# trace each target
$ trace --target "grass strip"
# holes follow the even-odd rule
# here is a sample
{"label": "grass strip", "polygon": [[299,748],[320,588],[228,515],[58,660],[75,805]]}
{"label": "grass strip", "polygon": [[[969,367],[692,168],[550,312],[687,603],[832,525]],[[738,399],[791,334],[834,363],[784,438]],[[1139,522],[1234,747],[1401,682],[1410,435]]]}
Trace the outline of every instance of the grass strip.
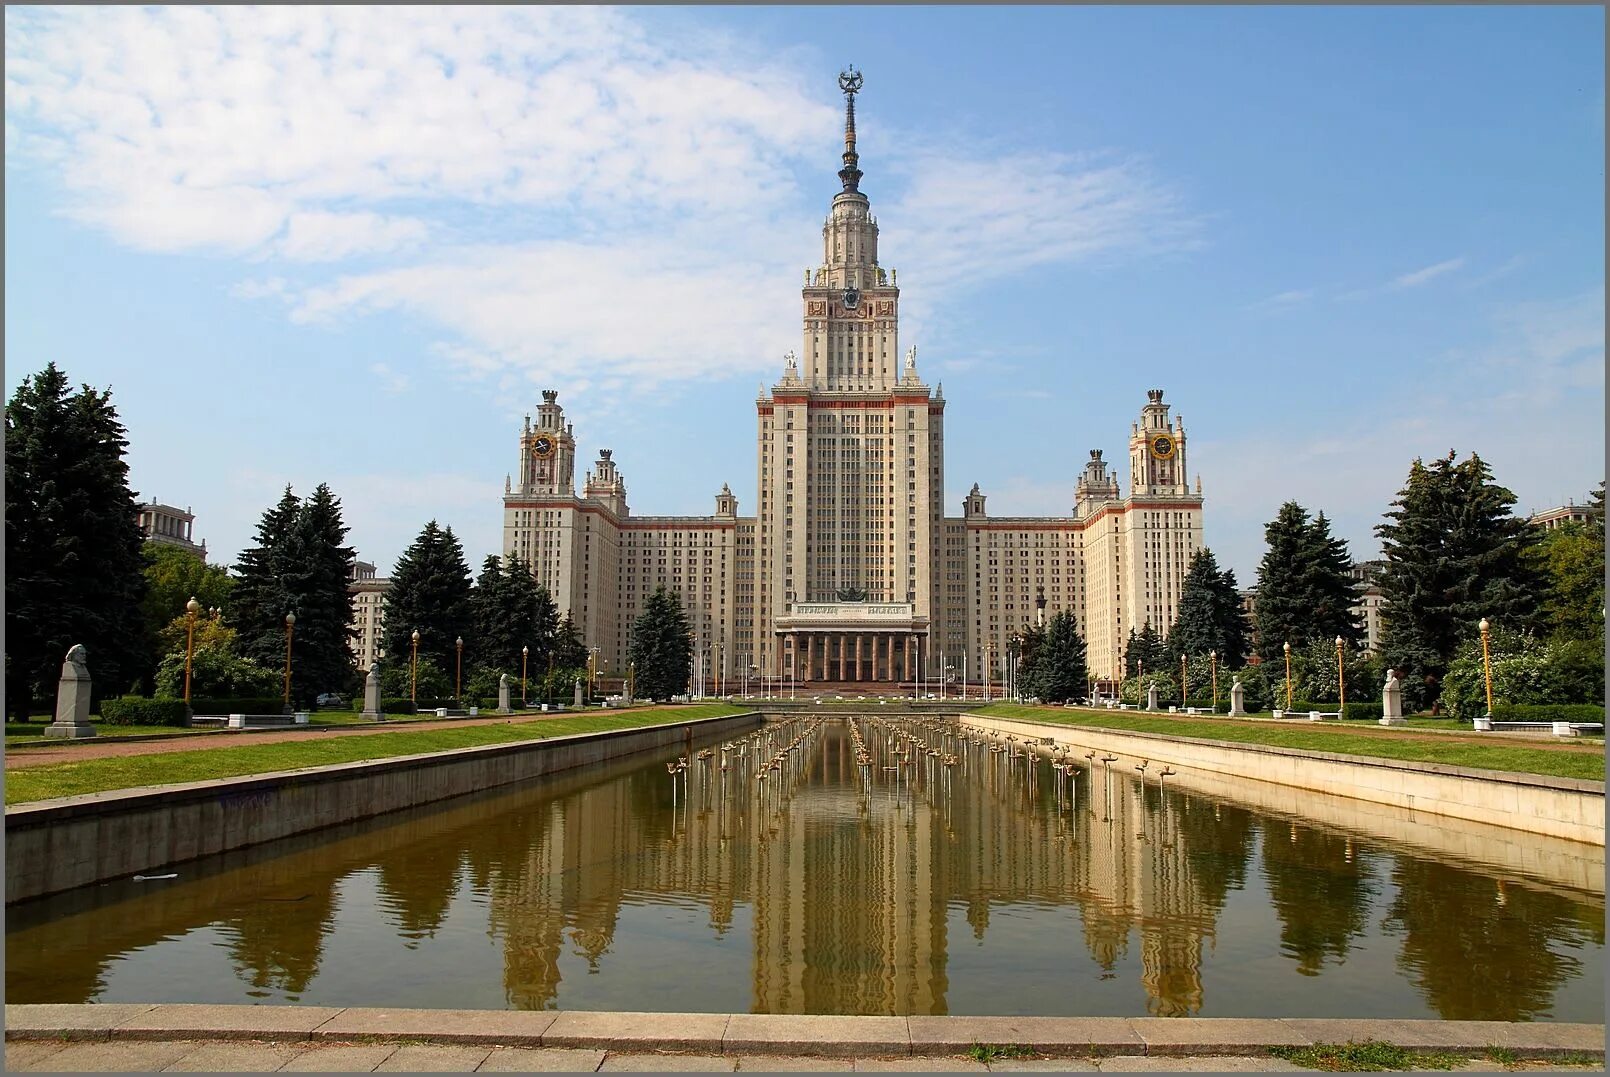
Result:
{"label": "grass strip", "polygon": [[67,796],[217,779],[548,738],[562,735],[631,729],[743,713],[749,709],[721,702],[650,710],[574,716],[465,727],[391,732],[354,737],[330,735],[307,740],[85,760],[11,770],[5,774],[5,803],[9,805]]}
{"label": "grass strip", "polygon": [[1426,1052],[1414,1051],[1383,1041],[1367,1040],[1361,1043],[1331,1044],[1322,1043],[1304,1047],[1279,1046],[1270,1048],[1270,1055],[1304,1067],[1328,1071],[1370,1071],[1423,1069],[1434,1070],[1450,1070],[1469,1061],[1465,1056],[1446,1052]]}
{"label": "grass strip", "polygon": [[969,708],[967,712],[989,717],[1022,719],[1119,731],[1157,734],[1192,739],[1205,739],[1365,757],[1429,763],[1599,781],[1606,777],[1603,751],[1533,748],[1504,744],[1444,743],[1405,738],[1400,734],[1377,735],[1361,730],[1289,727],[1229,720],[1115,715],[1104,712],[1010,704],[993,704]]}

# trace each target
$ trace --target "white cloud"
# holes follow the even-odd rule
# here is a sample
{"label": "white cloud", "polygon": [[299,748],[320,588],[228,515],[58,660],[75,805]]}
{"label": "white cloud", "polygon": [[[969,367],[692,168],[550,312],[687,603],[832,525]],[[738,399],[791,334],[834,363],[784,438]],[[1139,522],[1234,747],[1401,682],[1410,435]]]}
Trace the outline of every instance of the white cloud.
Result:
{"label": "white cloud", "polygon": [[1426,283],[1437,277],[1456,270],[1464,266],[1466,260],[1463,256],[1434,264],[1402,275],[1394,279],[1393,283],[1395,287],[1403,288],[1416,287]]}
{"label": "white cloud", "polygon": [[1299,290],[1288,290],[1247,305],[1249,310],[1260,310],[1290,307],[1305,303],[1314,298],[1316,292],[1312,289],[1303,289]]}
{"label": "white cloud", "polygon": [[[614,377],[635,388],[738,371],[776,373],[782,352],[798,345],[797,274],[820,257],[812,238],[833,188],[840,103],[821,73],[806,74],[792,54],[769,55],[728,37],[646,33],[631,11],[587,8],[192,8],[8,9],[6,21],[8,147],[59,177],[65,213],[131,247],[162,252],[202,252],[273,265],[275,285],[237,285],[238,297],[285,297],[296,320],[319,323],[381,311],[421,319],[440,335],[430,346],[464,375],[491,381],[502,372],[579,382]],[[901,238],[898,262],[921,267],[923,294],[906,308],[908,335],[957,288],[1045,265],[1170,249],[1193,242],[1198,231],[1177,194],[1140,160],[1117,154],[1020,153],[962,138],[905,147],[871,122],[884,159],[863,158],[884,192],[877,210]]]}
{"label": "white cloud", "polygon": [[383,362],[377,362],[370,365],[369,370],[378,381],[381,389],[389,394],[399,394],[410,388],[411,380],[408,376],[396,372],[387,364]]}

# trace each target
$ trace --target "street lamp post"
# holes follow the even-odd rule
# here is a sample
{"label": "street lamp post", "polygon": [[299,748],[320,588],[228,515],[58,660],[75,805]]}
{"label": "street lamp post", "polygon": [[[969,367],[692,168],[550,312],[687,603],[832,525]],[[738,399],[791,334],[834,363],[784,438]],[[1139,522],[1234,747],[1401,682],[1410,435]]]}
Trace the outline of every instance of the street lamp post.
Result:
{"label": "street lamp post", "polygon": [[[1144,688],[1144,659],[1142,658],[1137,660],[1137,707],[1141,702],[1141,694]],[[1121,682],[1120,680],[1119,697],[1121,702]]]}
{"label": "street lamp post", "polygon": [[1188,697],[1188,681],[1187,656],[1182,653],[1181,660],[1181,686],[1182,690],[1181,703],[1181,710],[1185,710],[1186,700]]}
{"label": "street lamp post", "polygon": [[1344,640],[1339,634],[1335,639],[1338,665],[1339,715],[1339,719],[1345,719],[1345,685],[1343,649],[1344,645]]}
{"label": "street lamp post", "polygon": [[456,665],[455,688],[455,702],[461,701],[462,691],[462,654],[464,642],[461,636],[456,641]]}
{"label": "street lamp post", "polygon": [[291,667],[294,626],[296,620],[294,612],[288,612],[285,617],[286,633],[286,658],[284,678],[284,707],[285,713],[291,713]]}
{"label": "street lamp post", "polygon": [[906,671],[911,678],[913,686],[913,699],[918,699],[918,679],[916,673],[916,669],[918,654],[918,636],[914,633],[910,636],[911,644],[910,653],[912,657],[912,667]]}
{"label": "street lamp post", "polygon": [[598,673],[597,666],[597,657],[601,650],[599,646],[591,646],[589,650],[588,702],[590,703]]}
{"label": "street lamp post", "polygon": [[1485,616],[1479,623],[1483,651],[1486,704],[1486,711],[1479,722],[1472,723],[1477,728],[1490,731],[1492,727],[1493,712],[1492,691],[1492,679],[1490,657],[1490,625]]}
{"label": "street lamp post", "polygon": [[418,647],[420,634],[416,627],[411,634],[411,701],[417,705],[417,669]]}
{"label": "street lamp post", "polygon": [[[522,709],[525,709],[528,696],[527,688],[528,678],[528,667],[529,649],[528,645],[522,645],[522,672],[521,685],[522,689],[521,693]],[[551,685],[551,668],[549,682]]]}
{"label": "street lamp post", "polygon": [[1216,650],[1210,650],[1209,654],[1210,660],[1210,670],[1212,702],[1212,708],[1215,715],[1217,710],[1217,691],[1216,668]]}
{"label": "street lamp post", "polygon": [[193,639],[196,616],[201,607],[196,598],[192,597],[186,604],[187,618],[187,641],[185,673],[184,700],[188,711],[191,699]]}
{"label": "street lamp post", "polygon": [[1291,653],[1291,646],[1288,640],[1283,645],[1285,660],[1286,704],[1286,711],[1290,711],[1292,707]]}

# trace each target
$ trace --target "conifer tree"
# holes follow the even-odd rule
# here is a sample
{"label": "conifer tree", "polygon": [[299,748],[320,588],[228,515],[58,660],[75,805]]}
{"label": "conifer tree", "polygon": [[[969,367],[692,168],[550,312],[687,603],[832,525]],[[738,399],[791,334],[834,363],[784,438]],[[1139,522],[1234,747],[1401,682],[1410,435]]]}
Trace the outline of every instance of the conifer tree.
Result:
{"label": "conifer tree", "polygon": [[1148,618],[1139,633],[1131,629],[1130,640],[1125,653],[1126,679],[1140,676],[1143,668],[1156,672],[1164,669],[1169,660],[1169,647]]}
{"label": "conifer tree", "polygon": [[[546,673],[558,625],[557,610],[546,589],[536,581],[527,564],[515,555],[505,559],[494,555],[486,558],[471,597],[472,634],[467,645],[466,661],[475,667],[507,672],[520,670],[522,657],[526,657],[529,669]],[[522,648],[528,648],[527,655],[522,656]]]}
{"label": "conifer tree", "polygon": [[1532,627],[1537,615],[1539,579],[1527,551],[1534,540],[1526,523],[1510,513],[1516,497],[1493,481],[1489,468],[1476,454],[1457,464],[1455,452],[1427,464],[1416,458],[1406,483],[1378,530],[1387,564],[1380,581],[1385,601],[1383,649],[1389,666],[1400,671],[1408,704],[1421,706],[1438,697],[1441,679],[1461,642],[1474,637],[1482,617],[1509,630]]}
{"label": "conifer tree", "polygon": [[587,666],[588,651],[580,631],[571,619],[568,610],[560,619],[555,630],[553,648],[553,664],[555,669],[581,669]]}
{"label": "conifer tree", "polygon": [[1038,639],[1032,651],[1026,653],[1023,680],[1026,693],[1045,702],[1062,702],[1083,697],[1089,689],[1085,642],[1079,632],[1076,618],[1070,611],[1058,611],[1048,621],[1045,628],[1032,630]]}
{"label": "conifer tree", "polygon": [[121,691],[145,664],[140,608],[146,586],[135,495],[128,487],[125,430],[107,392],[85,386],[72,395],[66,375],[50,362],[42,372],[24,379],[7,405],[5,415],[6,467],[6,695],[12,713],[25,719],[37,700],[49,710],[66,651],[75,644],[85,645],[96,694]]}
{"label": "conifer tree", "polygon": [[356,557],[354,549],[344,544],[349,530],[343,522],[340,500],[322,482],[302,505],[295,522],[296,546],[305,560],[298,581],[292,686],[293,696],[305,702],[322,692],[348,690],[355,679],[356,667],[351,645],[355,635],[355,616],[349,588]]}
{"label": "conifer tree", "polygon": [[645,605],[643,612],[633,624],[629,657],[635,669],[635,693],[645,698],[662,699],[684,692],[689,682],[692,641],[686,617],[678,593],[659,587]]}
{"label": "conifer tree", "polygon": [[1326,515],[1320,511],[1309,528],[1307,534],[1304,587],[1305,601],[1309,603],[1308,632],[1305,639],[1333,640],[1338,636],[1349,642],[1356,642],[1363,633],[1358,619],[1352,611],[1358,600],[1357,589],[1351,575],[1351,561],[1345,540],[1333,536]]}
{"label": "conifer tree", "polygon": [[412,663],[413,652],[412,632],[419,631],[418,656],[431,658],[440,669],[455,670],[457,661],[456,640],[472,632],[471,576],[460,544],[450,527],[442,529],[433,518],[397,561],[392,573],[392,586],[385,598],[384,650],[389,664]]}
{"label": "conifer tree", "polygon": [[1305,555],[1310,547],[1309,536],[1310,520],[1308,512],[1296,501],[1287,501],[1281,507],[1275,519],[1265,526],[1266,550],[1259,567],[1254,613],[1258,629],[1258,650],[1263,663],[1282,661],[1284,644],[1289,641],[1295,648],[1308,637],[1310,608],[1307,603]]}
{"label": "conifer tree", "polygon": [[301,510],[301,501],[287,484],[278,504],[265,511],[256,529],[255,545],[242,551],[235,567],[236,581],[224,613],[225,622],[236,630],[238,654],[268,669],[283,669],[286,614],[295,611],[296,595],[291,585],[295,525]]}
{"label": "conifer tree", "polygon": [[1166,640],[1172,668],[1182,655],[1201,657],[1212,651],[1216,652],[1220,663],[1227,668],[1238,668],[1244,664],[1247,650],[1247,627],[1233,570],[1220,571],[1211,550],[1204,548],[1192,559],[1183,584],[1178,614]]}

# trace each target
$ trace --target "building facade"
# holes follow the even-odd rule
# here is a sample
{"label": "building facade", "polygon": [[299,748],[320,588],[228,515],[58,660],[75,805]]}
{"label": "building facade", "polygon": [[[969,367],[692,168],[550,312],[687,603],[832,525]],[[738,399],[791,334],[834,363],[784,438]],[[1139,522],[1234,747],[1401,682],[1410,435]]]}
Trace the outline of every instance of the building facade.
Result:
{"label": "building facade", "polygon": [[1535,513],[1528,517],[1528,523],[1546,531],[1554,530],[1568,524],[1589,525],[1595,516],[1589,506],[1578,506],[1569,500],[1566,505],[1553,508]]}
{"label": "building facade", "polygon": [[377,576],[376,565],[355,560],[348,588],[353,608],[356,634],[349,642],[358,669],[365,673],[376,665],[384,655],[383,647],[384,599],[391,586],[391,579]]}
{"label": "building facade", "polygon": [[658,586],[679,592],[707,669],[731,682],[750,670],[812,682],[910,682],[914,677],[1000,680],[1012,638],[1034,623],[1042,594],[1049,614],[1072,611],[1087,641],[1091,672],[1104,681],[1118,674],[1129,629],[1173,622],[1188,562],[1202,546],[1202,486],[1188,482],[1185,427],[1158,389],[1149,390],[1130,431],[1128,487],[1096,448],[1072,483],[1073,506],[1066,518],[990,517],[981,487],[974,482],[957,517],[945,517],[945,398],[919,375],[915,346],[900,352],[898,275],[879,261],[879,227],[860,184],[854,110],[860,75],[841,75],[847,110],[840,182],[823,225],[821,262],[807,273],[801,295],[801,351],[786,355],[781,378],[756,396],[756,510],[739,517],[737,497],[723,483],[711,516],[635,517],[629,511],[624,479],[607,448],[578,485],[574,429],[551,389],[520,431],[518,473],[505,478],[503,553],[524,560],[599,653],[600,668],[619,672],[625,665],[631,625]]}
{"label": "building facade", "polygon": [[180,509],[174,506],[152,502],[138,504],[136,508],[138,524],[147,541],[180,548],[194,554],[202,560],[206,561],[206,547],[204,542],[196,543],[193,537],[194,514],[188,509]]}

